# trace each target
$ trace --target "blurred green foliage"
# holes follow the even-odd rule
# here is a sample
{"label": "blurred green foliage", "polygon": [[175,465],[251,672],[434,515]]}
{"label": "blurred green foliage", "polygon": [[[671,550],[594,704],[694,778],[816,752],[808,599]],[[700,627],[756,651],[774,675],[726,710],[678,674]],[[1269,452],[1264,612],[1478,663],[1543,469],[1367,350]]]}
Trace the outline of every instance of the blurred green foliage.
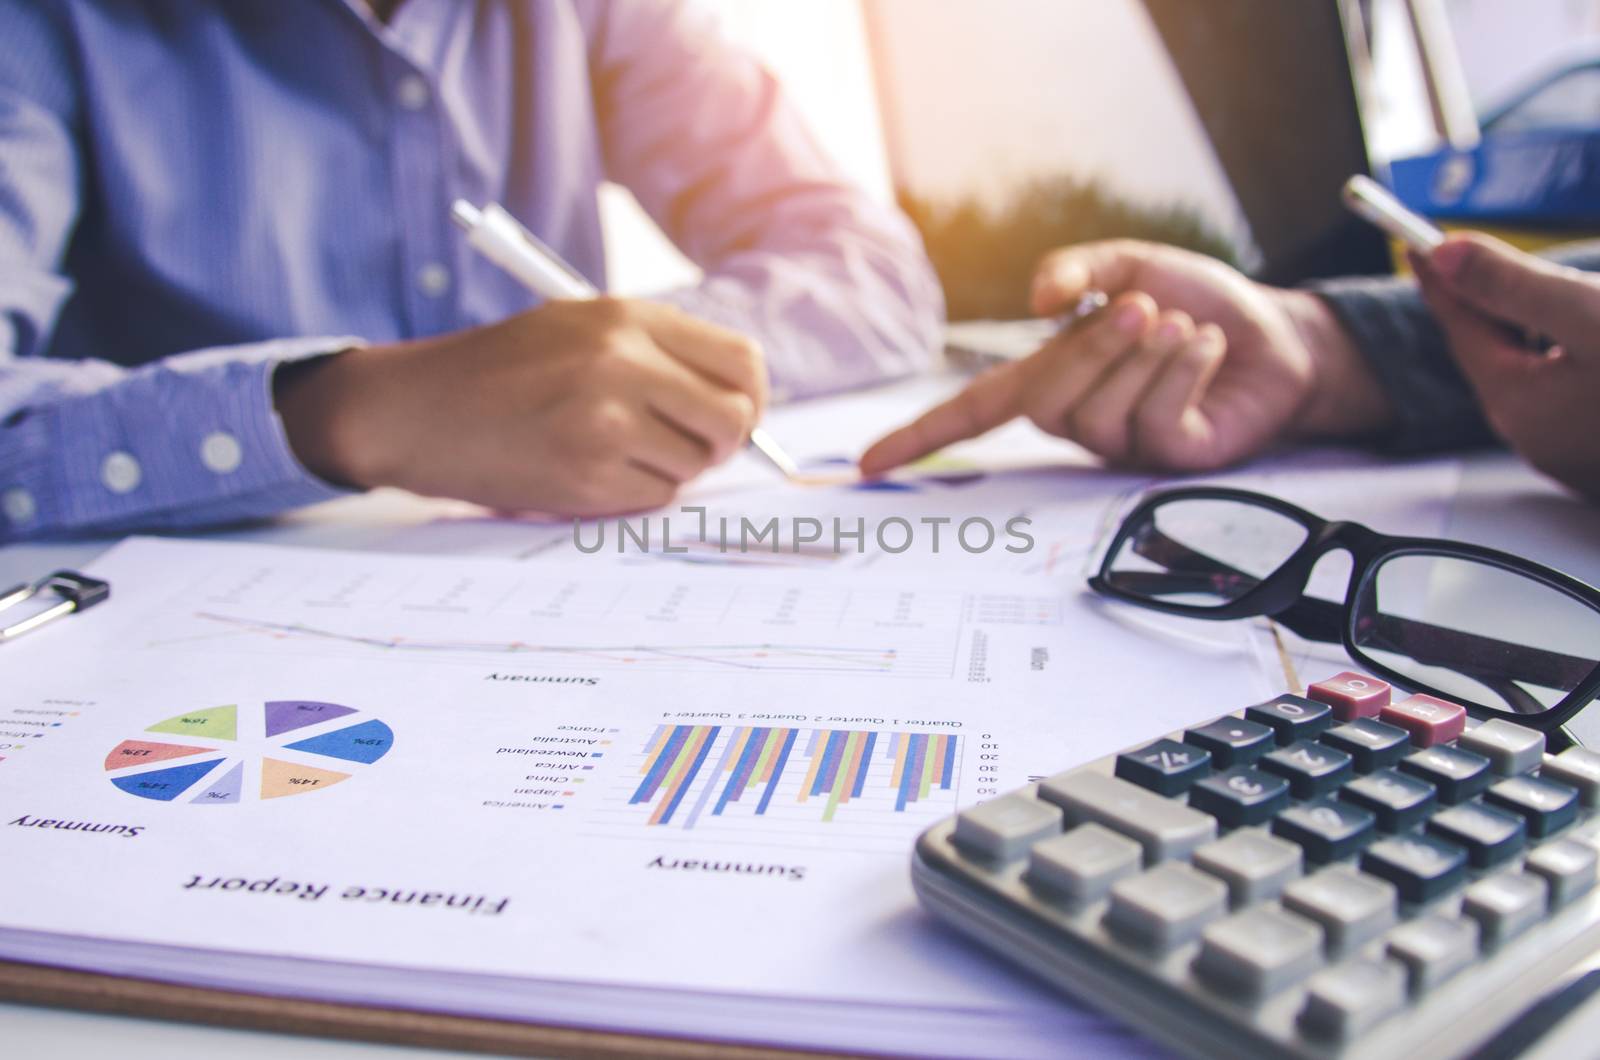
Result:
{"label": "blurred green foliage", "polygon": [[896,197],[919,230],[944,289],[950,319],[1014,319],[1030,316],[1028,293],[1034,267],[1045,252],[1061,246],[1110,238],[1136,238],[1182,246],[1237,265],[1237,252],[1231,241],[1208,225],[1195,210],[1181,206],[1155,207],[1136,205],[1113,194],[1096,181],[1064,176],[1034,180],[1020,187],[999,210],[971,198],[935,203],[902,189]]}

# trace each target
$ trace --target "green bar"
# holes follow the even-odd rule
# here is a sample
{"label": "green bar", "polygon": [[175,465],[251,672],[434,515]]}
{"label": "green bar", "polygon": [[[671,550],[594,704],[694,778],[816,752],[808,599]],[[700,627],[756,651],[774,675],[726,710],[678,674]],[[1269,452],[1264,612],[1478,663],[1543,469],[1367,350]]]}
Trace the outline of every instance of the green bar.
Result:
{"label": "green bar", "polygon": [[830,822],[833,818],[835,811],[845,787],[849,771],[848,767],[854,756],[855,751],[863,738],[861,731],[852,731],[848,737],[845,745],[841,752],[841,758],[832,790],[822,818],[823,822]]}
{"label": "green bar", "polygon": [[687,767],[693,756],[693,750],[696,742],[708,726],[694,726],[685,740],[675,760],[658,788],[658,792],[664,792],[669,790],[677,778]]}
{"label": "green bar", "polygon": [[752,781],[761,775],[768,761],[772,757],[775,747],[781,742],[780,738],[784,730],[775,728],[770,730],[764,746],[751,772]]}

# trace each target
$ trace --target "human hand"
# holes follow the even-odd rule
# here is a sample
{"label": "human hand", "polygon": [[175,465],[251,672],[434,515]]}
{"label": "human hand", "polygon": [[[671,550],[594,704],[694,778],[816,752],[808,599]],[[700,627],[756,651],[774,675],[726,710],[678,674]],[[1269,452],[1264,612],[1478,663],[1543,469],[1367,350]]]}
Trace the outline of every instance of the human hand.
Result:
{"label": "human hand", "polygon": [[[1600,451],[1592,427],[1594,411],[1600,400],[1600,277],[1530,256],[1488,236],[1473,234],[1452,236],[1426,257],[1412,257],[1422,294],[1446,333],[1452,354],[1476,393],[1490,427],[1535,468],[1589,498],[1600,499]],[[1527,335],[1547,336],[1557,344],[1543,351],[1530,347]]]}
{"label": "human hand", "polygon": [[307,468],[324,478],[364,488],[385,486],[476,502],[501,510],[592,516],[659,507],[670,502],[680,485],[737,451],[758,421],[767,400],[766,372],[760,350],[751,340],[661,304],[601,298],[590,302],[555,301],[495,325],[397,345],[355,349],[281,371],[276,396],[291,446]]}
{"label": "human hand", "polygon": [[1053,313],[1095,287],[1115,297],[1111,306],[1024,360],[986,372],[955,397],[875,443],[860,459],[863,474],[879,474],[955,441],[981,433],[1024,414],[1043,430],[1077,442],[1108,461],[1183,471],[1214,469],[1254,455],[1282,437],[1350,437],[1378,430],[1393,413],[1348,337],[1322,301],[1308,292],[1276,289],[1255,283],[1222,262],[1177,248],[1120,239],[1059,250],[1042,261],[1033,285],[1033,309],[1042,315]]}

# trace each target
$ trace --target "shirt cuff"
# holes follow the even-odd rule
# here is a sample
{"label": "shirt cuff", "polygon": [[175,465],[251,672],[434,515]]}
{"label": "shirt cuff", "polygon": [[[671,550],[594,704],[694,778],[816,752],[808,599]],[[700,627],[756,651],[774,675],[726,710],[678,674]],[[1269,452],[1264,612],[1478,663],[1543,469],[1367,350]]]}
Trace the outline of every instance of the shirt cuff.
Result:
{"label": "shirt cuff", "polygon": [[37,406],[26,406],[0,426],[0,536],[12,539],[50,534],[186,527],[263,517],[348,493],[312,475],[295,457],[273,402],[272,381],[278,365],[362,345],[358,339],[323,338],[282,341],[187,354],[137,369],[98,391],[55,398]]}
{"label": "shirt cuff", "polygon": [[1494,444],[1496,440],[1484,419],[1475,396],[1455,364],[1442,333],[1414,289],[1391,278],[1357,277],[1313,282],[1305,286],[1325,302],[1354,342],[1395,409],[1396,425],[1376,442],[1381,449],[1398,455]]}

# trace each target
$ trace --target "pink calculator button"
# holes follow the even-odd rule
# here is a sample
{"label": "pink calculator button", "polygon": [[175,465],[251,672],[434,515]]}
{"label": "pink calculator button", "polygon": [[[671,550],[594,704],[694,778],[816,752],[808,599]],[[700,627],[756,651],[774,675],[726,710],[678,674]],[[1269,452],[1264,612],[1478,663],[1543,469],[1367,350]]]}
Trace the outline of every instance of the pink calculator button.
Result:
{"label": "pink calculator button", "polygon": [[1366,717],[1376,717],[1390,701],[1390,686],[1385,682],[1357,673],[1346,671],[1310,686],[1307,691],[1308,697],[1328,704],[1339,721],[1350,721]]}
{"label": "pink calculator button", "polygon": [[1408,730],[1412,745],[1424,748],[1457,739],[1463,733],[1467,715],[1465,709],[1457,704],[1424,694],[1417,694],[1397,703],[1382,707],[1380,720]]}

